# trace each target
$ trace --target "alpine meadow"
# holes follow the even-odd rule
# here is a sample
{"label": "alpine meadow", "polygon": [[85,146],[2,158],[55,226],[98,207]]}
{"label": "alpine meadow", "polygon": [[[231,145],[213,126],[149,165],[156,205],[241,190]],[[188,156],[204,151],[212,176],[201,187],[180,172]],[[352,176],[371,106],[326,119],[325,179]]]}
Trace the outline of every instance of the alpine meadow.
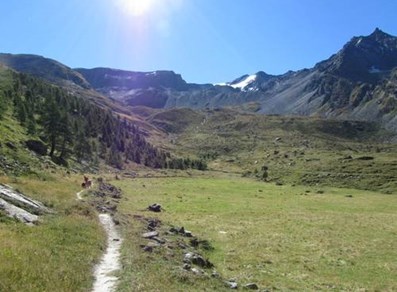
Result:
{"label": "alpine meadow", "polygon": [[397,6],[382,0],[375,5],[372,1],[328,4],[305,0],[299,3],[251,0],[247,1],[142,0],[44,1],[40,3],[10,3],[1,5],[6,13],[0,25],[4,41],[0,56],[0,291],[224,291],[235,290],[282,291],[397,291],[397,38],[392,11]]}

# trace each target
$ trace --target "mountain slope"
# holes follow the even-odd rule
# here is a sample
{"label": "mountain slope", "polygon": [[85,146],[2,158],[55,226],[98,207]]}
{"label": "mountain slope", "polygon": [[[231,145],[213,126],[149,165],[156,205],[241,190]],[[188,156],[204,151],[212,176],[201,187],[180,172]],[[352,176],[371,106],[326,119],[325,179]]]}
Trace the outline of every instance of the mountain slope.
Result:
{"label": "mountain slope", "polygon": [[76,85],[83,88],[87,89],[91,87],[89,83],[84,78],[82,75],[68,67],[54,60],[35,55],[21,54],[16,55],[10,54],[0,54],[0,63],[5,65],[19,72],[31,74],[44,79],[61,86],[72,86]]}
{"label": "mountain slope", "polygon": [[[101,68],[89,70],[82,69],[78,70],[92,85],[95,89],[108,96],[119,100],[128,105],[143,105],[156,108],[173,108],[186,107],[195,109],[231,107],[244,109],[248,108],[263,114],[290,114],[312,116],[319,116],[327,118],[353,119],[380,122],[387,128],[396,132],[397,128],[396,108],[397,100],[397,38],[381,31],[378,27],[371,35],[352,38],[339,52],[310,69],[306,69],[277,76],[267,74],[262,71],[252,75],[245,75],[230,82],[214,85],[209,84],[201,85],[187,83],[176,73],[159,71],[146,73],[121,71]],[[247,106],[253,104],[257,106]]]}
{"label": "mountain slope", "polygon": [[24,73],[37,77],[53,85],[59,86],[70,94],[77,96],[90,101],[104,109],[109,109],[116,114],[121,115],[131,121],[137,122],[142,126],[149,127],[135,116],[131,116],[129,111],[120,103],[105,96],[99,92],[93,89],[89,83],[80,73],[57,61],[37,55],[19,54],[0,54],[0,65],[10,68],[17,72]]}
{"label": "mountain slope", "polygon": [[[224,107],[253,111],[264,114],[319,116],[327,118],[362,120],[378,122],[397,133],[397,38],[381,31],[378,27],[370,36],[354,37],[338,52],[325,61],[320,62],[311,68],[276,76],[261,71],[255,74],[241,76],[233,81],[220,84],[188,84],[180,75],[170,71],[134,72],[106,68],[80,69],[73,70],[52,60],[30,55],[1,55],[0,62],[17,70],[30,73],[56,83],[69,84],[69,88],[91,99],[103,107],[109,107],[114,111],[128,115],[129,110],[120,104],[131,106],[145,106],[153,108],[169,108],[214,109]],[[53,74],[50,68],[57,68]]]}
{"label": "mountain slope", "polygon": [[83,75],[97,91],[115,100],[121,101],[129,105],[136,106],[141,105],[156,108],[168,107],[167,102],[169,98],[181,92],[190,93],[196,90],[201,91],[214,86],[208,84],[204,85],[192,84],[188,84],[180,75],[170,71],[136,72],[121,70],[106,68],[97,68],[89,69],[77,68],[75,70]]}
{"label": "mountain slope", "polygon": [[[60,87],[48,83],[29,74],[16,72],[0,65],[0,135],[3,139],[0,143],[0,169],[4,169],[6,173],[13,173],[14,169],[7,164],[7,157],[14,157],[17,150],[26,147],[40,156],[48,157],[57,164],[68,166],[70,162],[77,164],[90,165],[96,169],[101,161],[122,170],[126,163],[131,162],[153,168],[205,168],[205,164],[200,161],[185,161],[181,158],[174,157],[169,153],[155,147],[147,141],[144,131],[140,130],[135,123],[95,104],[88,99],[74,95]],[[29,163],[24,171],[29,172],[30,166],[35,163]],[[15,171],[22,169],[17,162]],[[11,125],[16,129],[9,131]],[[4,142],[6,147],[2,147]],[[21,151],[26,154],[25,150]]]}

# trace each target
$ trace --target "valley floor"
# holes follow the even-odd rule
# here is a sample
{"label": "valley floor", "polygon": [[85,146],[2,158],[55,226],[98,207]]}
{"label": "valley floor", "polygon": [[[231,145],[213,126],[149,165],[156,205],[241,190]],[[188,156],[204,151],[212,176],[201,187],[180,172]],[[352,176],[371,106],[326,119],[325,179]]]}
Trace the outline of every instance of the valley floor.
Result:
{"label": "valley floor", "polygon": [[[121,275],[120,291],[131,291],[131,286],[138,291],[209,291],[226,289],[222,280],[208,280],[182,268],[184,254],[188,251],[175,248],[175,242],[185,242],[189,246],[189,240],[175,236],[167,237],[170,226],[182,226],[201,239],[208,240],[213,247],[212,251],[200,250],[213,264],[223,279],[234,279],[242,286],[248,283],[256,283],[261,289],[278,290],[342,290],[391,291],[397,289],[396,239],[397,235],[397,196],[361,190],[296,186],[270,184],[234,176],[207,173],[206,177],[143,178],[118,180],[113,182],[125,192],[119,209],[125,240],[122,259],[124,269]],[[154,218],[161,220],[160,236],[166,237],[166,247],[155,247],[152,253],[143,252],[141,247],[146,245],[148,240],[141,237],[145,224],[141,218]],[[149,212],[144,209],[154,203],[161,204],[165,211],[160,213]],[[211,274],[211,268],[206,273]]]}
{"label": "valley floor", "polygon": [[[116,291],[228,291],[224,280],[234,279],[240,287],[250,283],[256,283],[260,289],[309,291],[330,290],[359,291],[393,291],[397,289],[397,249],[397,196],[352,189],[282,185],[262,182],[232,174],[207,171],[203,172],[159,172],[132,178],[122,177],[115,181],[110,175],[108,181],[121,189],[123,194],[114,217],[122,236],[121,262],[122,270],[115,275],[120,279]],[[106,248],[106,237],[98,221],[97,213],[89,203],[89,193],[84,195],[85,202],[76,200],[76,192],[80,189],[79,176],[65,178],[49,178],[45,181],[28,178],[13,179],[1,177],[0,182],[9,184],[34,198],[42,201],[57,213],[44,216],[40,225],[29,227],[0,215],[0,291],[89,291],[93,282],[93,269]],[[191,268],[184,268],[184,259],[188,252],[199,253],[215,267],[199,267],[192,263]],[[192,238],[169,232],[172,227],[179,229],[182,225],[198,239],[198,247],[193,247]],[[147,232],[148,222],[155,225],[160,244],[141,236]],[[159,213],[150,212],[145,208],[154,203],[161,204],[163,211]],[[152,241],[152,248],[147,251],[142,249]],[[211,277],[215,270],[219,276]]]}

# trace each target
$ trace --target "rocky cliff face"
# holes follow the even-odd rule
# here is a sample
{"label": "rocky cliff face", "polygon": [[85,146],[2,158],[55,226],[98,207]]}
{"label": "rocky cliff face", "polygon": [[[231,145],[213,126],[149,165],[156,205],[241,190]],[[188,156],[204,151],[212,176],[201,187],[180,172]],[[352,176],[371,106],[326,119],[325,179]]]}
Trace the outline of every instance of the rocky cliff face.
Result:
{"label": "rocky cliff face", "polygon": [[94,88],[103,90],[103,92],[112,88],[117,89],[123,89],[128,90],[137,89],[160,88],[158,89],[171,88],[177,90],[187,90],[187,83],[182,78],[180,74],[176,74],[172,71],[135,72],[129,71],[105,68],[96,68],[92,69],[76,69],[74,70],[82,74],[85,78]]}

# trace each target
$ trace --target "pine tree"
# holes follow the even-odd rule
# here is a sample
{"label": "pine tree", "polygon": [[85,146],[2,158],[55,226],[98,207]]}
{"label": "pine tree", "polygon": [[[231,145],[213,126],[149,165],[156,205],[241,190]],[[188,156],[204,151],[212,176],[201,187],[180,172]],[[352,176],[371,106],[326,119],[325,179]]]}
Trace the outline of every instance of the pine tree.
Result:
{"label": "pine tree", "polygon": [[2,119],[4,114],[6,111],[8,107],[8,98],[5,92],[4,91],[0,91],[0,120]]}
{"label": "pine tree", "polygon": [[83,132],[83,131],[80,130],[77,135],[74,148],[75,155],[79,162],[83,161],[81,160],[86,160],[90,161],[92,157],[92,148],[90,142],[86,137]]}
{"label": "pine tree", "polygon": [[34,114],[29,114],[27,124],[27,130],[29,135],[35,135],[36,133],[36,121],[33,115]]}
{"label": "pine tree", "polygon": [[123,168],[123,164],[122,159],[120,153],[117,149],[117,148],[116,144],[112,144],[112,145],[109,152],[107,162],[117,168],[121,169]]}
{"label": "pine tree", "polygon": [[62,112],[64,113],[61,113],[61,118],[59,124],[59,131],[61,143],[60,149],[60,153],[59,157],[63,160],[66,158],[68,151],[69,151],[68,146],[72,144],[73,141],[72,136],[71,125],[70,121],[69,116],[66,112]]}
{"label": "pine tree", "polygon": [[60,125],[61,114],[53,98],[47,99],[47,104],[46,109],[41,118],[44,134],[47,140],[50,144],[50,156],[53,157],[56,149],[58,138],[59,140],[61,126]]}

